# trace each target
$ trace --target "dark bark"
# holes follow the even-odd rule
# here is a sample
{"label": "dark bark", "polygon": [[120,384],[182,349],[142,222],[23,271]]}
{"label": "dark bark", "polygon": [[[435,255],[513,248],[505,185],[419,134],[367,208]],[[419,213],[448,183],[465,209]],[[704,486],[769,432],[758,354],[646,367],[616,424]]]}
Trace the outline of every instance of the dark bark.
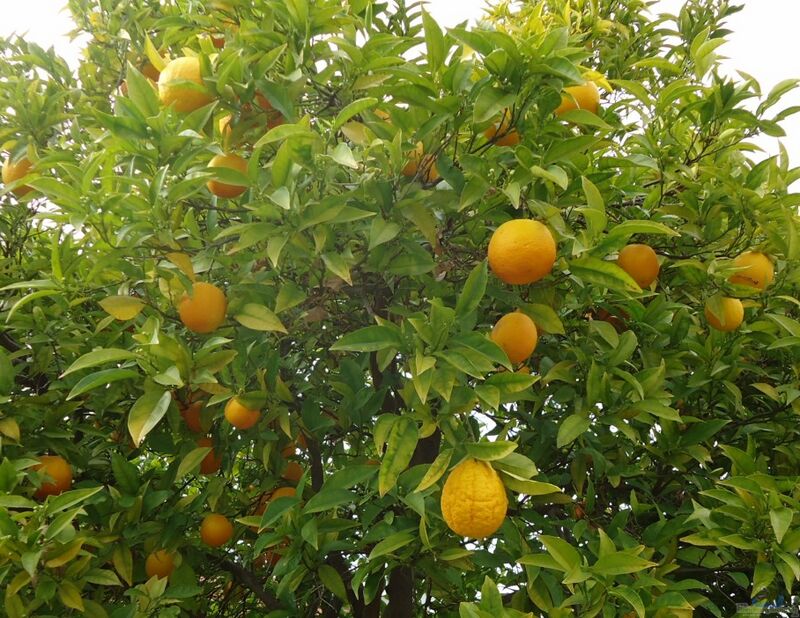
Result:
{"label": "dark bark", "polygon": [[410,566],[401,566],[396,568],[391,572],[386,590],[388,595],[388,603],[386,611],[384,613],[384,618],[413,618],[414,614],[414,592],[413,571]]}
{"label": "dark bark", "polygon": [[262,603],[268,609],[273,610],[281,607],[280,601],[269,591],[265,587],[262,580],[253,573],[242,566],[232,561],[214,556],[209,557],[213,557],[222,568],[232,574],[234,578],[238,583],[251,591]]}

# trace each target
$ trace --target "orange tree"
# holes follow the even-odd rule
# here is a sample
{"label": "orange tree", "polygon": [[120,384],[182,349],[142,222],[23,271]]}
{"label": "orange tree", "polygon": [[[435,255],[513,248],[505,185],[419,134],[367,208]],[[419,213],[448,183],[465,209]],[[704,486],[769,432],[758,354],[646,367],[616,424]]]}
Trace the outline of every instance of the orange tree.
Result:
{"label": "orange tree", "polygon": [[480,27],[442,29],[416,4],[353,0],[168,0],[69,0],[74,21],[89,42],[76,72],[51,52],[19,39],[4,40],[0,76],[0,128],[5,160],[0,211],[0,584],[6,616],[75,612],[93,616],[731,616],[738,605],[789,597],[800,575],[798,400],[798,203],[786,152],[766,159],[750,139],[760,134],[780,136],[788,81],[763,94],[753,78],[720,75],[716,51],[726,38],[727,1],[692,0],[674,17],[651,17],[641,0],[552,0],[494,7]]}

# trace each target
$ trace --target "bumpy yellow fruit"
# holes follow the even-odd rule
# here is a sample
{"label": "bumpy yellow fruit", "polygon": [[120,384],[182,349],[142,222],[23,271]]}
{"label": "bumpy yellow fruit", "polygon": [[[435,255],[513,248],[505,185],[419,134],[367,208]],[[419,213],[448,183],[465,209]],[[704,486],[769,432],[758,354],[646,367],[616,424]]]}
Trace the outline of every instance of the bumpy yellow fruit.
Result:
{"label": "bumpy yellow fruit", "polygon": [[488,250],[489,265],[496,276],[506,283],[520,285],[529,284],[539,280],[549,274],[555,262],[556,256],[556,243],[549,229],[540,222],[527,219],[515,219],[507,222],[498,227],[490,239]]}
{"label": "bumpy yellow fruit", "polygon": [[497,472],[486,462],[473,459],[468,459],[454,468],[450,474],[443,488],[441,499],[441,509],[445,522],[452,531],[461,536],[475,538],[484,538],[491,535],[499,529],[505,519],[508,503],[505,487]]}
{"label": "bumpy yellow fruit", "polygon": [[734,265],[744,269],[739,271],[730,277],[729,282],[736,284],[750,286],[762,290],[766,288],[772,281],[774,277],[774,266],[770,260],[765,254],[758,252],[752,252],[748,251],[738,256],[734,261]]}
{"label": "bumpy yellow fruit", "polygon": [[495,325],[491,334],[491,339],[504,350],[510,361],[514,364],[527,360],[535,350],[538,340],[538,333],[535,324],[531,318],[520,312],[505,314]]}

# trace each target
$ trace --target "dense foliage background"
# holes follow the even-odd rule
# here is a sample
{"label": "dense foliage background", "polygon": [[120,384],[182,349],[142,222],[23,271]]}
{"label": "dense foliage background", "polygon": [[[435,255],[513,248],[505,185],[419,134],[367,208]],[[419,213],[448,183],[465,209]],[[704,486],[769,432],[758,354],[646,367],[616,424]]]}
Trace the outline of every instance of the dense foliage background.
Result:
{"label": "dense foliage background", "polygon": [[[798,195],[788,188],[800,175],[786,154],[765,159],[749,138],[781,134],[782,98],[794,79],[765,94],[751,77],[727,78],[716,71],[725,18],[737,9],[722,0],[689,0],[678,16],[651,16],[641,0],[554,0],[498,5],[478,28],[442,29],[416,4],[361,0],[69,0],[78,30],[92,37],[76,75],[54,54],[19,39],[3,40],[0,67],[0,141],[6,153],[34,162],[21,199],[5,187],[0,201],[0,582],[6,615],[171,616],[732,616],[738,605],[788,598],[800,578],[799,447]],[[442,522],[438,499],[446,472],[467,455],[493,461],[510,492],[509,516],[495,537],[476,542],[455,536]],[[487,272],[486,247],[494,228],[511,218],[545,221],[557,238],[559,257],[551,276],[531,286],[508,286]],[[146,74],[183,54],[198,56],[215,102],[187,115],[163,108]],[[175,305],[194,279],[224,288],[229,302],[227,323],[212,335],[195,335],[181,325]],[[527,373],[517,373],[487,335],[499,316],[519,308],[534,319],[542,335]],[[662,263],[658,282],[643,291],[612,260],[628,241],[652,245]],[[776,265],[776,279],[764,292],[729,282],[735,256],[746,250],[764,251]],[[205,166],[223,150],[246,155],[248,191],[239,199],[217,199],[205,187],[210,177],[244,184],[243,175]],[[34,496],[44,477],[34,465],[46,453],[62,455],[74,469],[73,490],[42,500]],[[743,299],[746,323],[730,334],[709,330],[702,307],[722,294]],[[191,399],[205,400],[201,422],[222,462],[216,475],[198,472],[207,454],[178,411]],[[602,86],[602,108],[555,115],[563,88],[590,79]],[[235,539],[218,550],[200,542],[198,524],[212,510],[235,520]],[[238,392],[263,412],[257,427],[239,432],[221,418],[225,401]],[[176,553],[178,566],[168,579],[145,577],[146,555],[161,548]],[[502,147],[483,134],[507,108],[521,143]],[[401,173],[420,141],[441,175]],[[275,499],[261,516],[256,509],[275,487],[296,484],[298,496]],[[261,95],[286,121],[268,123]],[[294,443],[303,478],[289,474]]]}

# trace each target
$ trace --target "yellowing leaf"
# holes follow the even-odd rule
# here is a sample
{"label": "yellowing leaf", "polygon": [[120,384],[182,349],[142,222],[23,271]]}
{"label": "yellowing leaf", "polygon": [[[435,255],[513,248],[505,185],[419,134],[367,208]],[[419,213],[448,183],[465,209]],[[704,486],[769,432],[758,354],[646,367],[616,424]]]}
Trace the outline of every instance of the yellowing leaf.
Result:
{"label": "yellowing leaf", "polygon": [[45,565],[49,568],[54,568],[62,566],[69,562],[77,556],[81,550],[84,540],[79,538],[73,541],[69,544],[63,547],[61,553],[46,561]]}
{"label": "yellowing leaf", "polygon": [[110,296],[98,302],[105,311],[116,319],[123,321],[133,319],[141,312],[145,305],[143,301],[135,297],[129,296]]}
{"label": "yellowing leaf", "polygon": [[71,581],[63,580],[59,586],[58,591],[59,598],[65,606],[83,612],[84,610],[84,606],[80,591]]}
{"label": "yellowing leaf", "polygon": [[183,253],[175,252],[171,252],[166,255],[167,259],[181,270],[190,280],[195,281],[196,277],[191,259],[189,256]]}
{"label": "yellowing leaf", "polygon": [[0,433],[10,438],[15,442],[19,442],[20,438],[20,430],[16,420],[9,418],[0,419]]}
{"label": "yellowing leaf", "polygon": [[166,62],[159,53],[148,36],[145,36],[145,52],[149,61],[157,71],[161,72],[166,66]]}

